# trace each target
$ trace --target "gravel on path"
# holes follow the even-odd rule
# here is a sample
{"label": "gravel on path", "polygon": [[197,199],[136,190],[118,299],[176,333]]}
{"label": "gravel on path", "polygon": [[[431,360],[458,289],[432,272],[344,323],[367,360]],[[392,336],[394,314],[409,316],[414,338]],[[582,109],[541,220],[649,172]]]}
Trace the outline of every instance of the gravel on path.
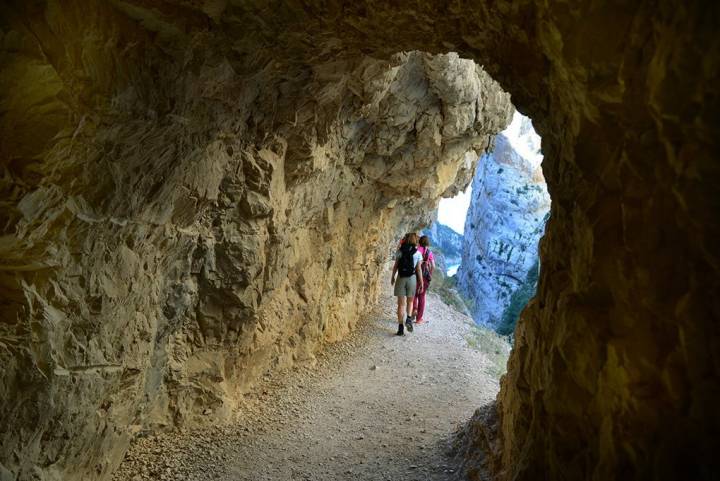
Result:
{"label": "gravel on path", "polygon": [[115,475],[114,480],[263,481],[315,480],[430,481],[455,479],[455,469],[449,457],[449,448],[455,432],[471,417],[475,409],[492,401],[500,388],[491,360],[485,353],[470,347],[467,340],[473,320],[442,303],[438,296],[429,292],[426,319],[430,322],[416,326],[415,331],[402,337],[396,336],[395,301],[387,296],[345,341],[329,346],[320,353],[314,366],[297,367],[290,371],[266,377],[254,394],[248,395],[244,409],[231,424],[204,428],[184,429],[137,438]]}

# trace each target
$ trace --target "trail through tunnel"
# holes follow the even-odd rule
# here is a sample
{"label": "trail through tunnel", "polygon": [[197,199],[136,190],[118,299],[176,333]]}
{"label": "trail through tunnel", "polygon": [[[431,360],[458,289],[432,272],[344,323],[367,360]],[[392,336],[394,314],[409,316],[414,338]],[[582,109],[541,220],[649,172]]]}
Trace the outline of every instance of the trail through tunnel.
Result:
{"label": "trail through tunnel", "polygon": [[109,479],[136,434],[222,424],[242,410],[244,397],[257,394],[265,375],[315,362],[326,346],[348,337],[386,286],[385,265],[398,233],[427,225],[440,197],[452,197],[469,184],[478,157],[511,120],[512,104],[531,119],[543,142],[543,171],[553,203],[539,253],[541,266],[536,294],[514,331],[514,347],[496,400],[468,426],[460,456],[500,479],[716,479],[720,470],[715,454],[720,429],[718,261],[718,87],[720,6],[704,2],[564,3],[524,2],[335,2],[293,1],[277,4],[232,2],[45,0],[36,2],[6,2],[0,13],[0,139],[2,207],[0,338],[0,478],[23,480]]}

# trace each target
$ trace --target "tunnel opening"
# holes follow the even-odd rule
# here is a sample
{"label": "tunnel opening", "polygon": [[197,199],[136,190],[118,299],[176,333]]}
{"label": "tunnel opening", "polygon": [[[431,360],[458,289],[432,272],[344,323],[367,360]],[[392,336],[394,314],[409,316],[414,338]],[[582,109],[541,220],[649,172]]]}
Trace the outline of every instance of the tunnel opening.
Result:
{"label": "tunnel opening", "polygon": [[427,232],[435,242],[439,267],[444,270],[443,287],[456,291],[477,324],[488,327],[511,339],[521,312],[535,294],[540,268],[538,245],[543,235],[550,211],[550,198],[542,171],[541,138],[535,133],[530,119],[515,111],[512,121],[496,138],[491,148],[481,156],[471,184],[454,197],[440,200],[435,222]]}

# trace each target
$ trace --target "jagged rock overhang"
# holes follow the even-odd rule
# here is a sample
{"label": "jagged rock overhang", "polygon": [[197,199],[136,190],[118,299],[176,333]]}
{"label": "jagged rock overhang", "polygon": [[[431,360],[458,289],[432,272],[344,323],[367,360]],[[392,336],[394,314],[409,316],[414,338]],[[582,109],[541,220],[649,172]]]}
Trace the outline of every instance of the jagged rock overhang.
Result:
{"label": "jagged rock overhang", "polygon": [[[694,439],[700,460],[717,425],[705,406],[717,397],[717,371],[712,354],[717,343],[717,265],[718,211],[706,201],[717,196],[717,123],[713,119],[719,98],[711,76],[718,63],[718,48],[701,1],[658,10],[652,5],[574,6],[504,2],[488,5],[460,1],[449,6],[418,2],[400,9],[380,2],[293,2],[275,6],[210,3],[204,10],[186,2],[114,2],[112,11],[97,1],[12,6],[2,14],[20,21],[44,47],[34,53],[49,93],[65,84],[61,104],[42,97],[35,104],[47,104],[50,114],[39,110],[40,136],[6,148],[24,152],[14,162],[37,156],[37,148],[59,135],[71,140],[81,121],[75,118],[71,129],[65,123],[65,103],[77,112],[103,113],[105,99],[125,90],[167,108],[176,100],[151,86],[171,84],[179,68],[195,73],[208,56],[228,59],[230,69],[218,63],[217,75],[235,75],[254,80],[261,91],[270,77],[286,76],[285,93],[303,90],[309,66],[335,60],[351,65],[364,55],[386,60],[399,50],[456,51],[482,65],[510,92],[517,107],[532,118],[544,141],[545,173],[553,200],[553,213],[542,248],[543,269],[537,301],[526,313],[501,399],[504,466],[509,469],[518,452],[526,453],[520,475],[531,476],[533,466],[544,465],[551,477],[612,477],[618,466],[650,477],[654,455],[653,440]],[[254,135],[269,133],[265,106],[277,104],[278,96],[266,92],[258,97],[258,114],[241,120]],[[184,99],[213,98],[214,93],[186,90]],[[166,215],[160,205],[146,214],[151,224]],[[616,447],[630,431],[632,456]],[[62,26],[60,37],[44,27],[55,20]],[[12,259],[11,265],[36,266],[36,260]],[[578,449],[587,451],[569,464],[561,462]],[[649,397],[635,391],[635,386],[654,386]],[[247,211],[262,215],[262,203],[246,205]],[[272,151],[255,156],[272,165]],[[669,429],[660,430],[661,419],[674,419]],[[211,197],[218,187],[210,184],[201,188]],[[20,90],[7,98],[33,98]],[[693,406],[690,415],[677,406]],[[6,125],[15,122],[10,108]],[[685,91],[689,102],[677,102]],[[298,122],[289,115],[279,121]],[[588,446],[586,439],[603,440]],[[537,371],[548,362],[552,369]],[[212,107],[202,115],[212,118]],[[648,418],[642,412],[660,413]]]}

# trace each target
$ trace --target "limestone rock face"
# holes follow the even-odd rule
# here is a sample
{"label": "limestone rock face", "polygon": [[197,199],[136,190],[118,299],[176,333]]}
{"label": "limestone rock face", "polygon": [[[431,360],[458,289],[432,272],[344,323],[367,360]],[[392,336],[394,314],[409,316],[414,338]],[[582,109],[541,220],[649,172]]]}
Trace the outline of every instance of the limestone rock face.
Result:
{"label": "limestone rock face", "polygon": [[[377,296],[390,246],[398,231],[428,221],[420,205],[436,206],[441,195],[469,183],[477,157],[510,119],[510,97],[473,62],[449,55],[406,53],[379,60],[364,56],[349,60],[326,59],[288,69],[273,62],[245,75],[203,34],[182,49],[185,61],[149,57],[146,70],[142,63],[122,64],[138,52],[133,43],[152,46],[141,26],[115,10],[94,3],[89,26],[75,17],[86,12],[50,2],[42,17],[29,16],[33,29],[43,29],[48,38],[34,39],[23,24],[11,21],[4,31],[3,104],[4,220],[0,362],[4,366],[0,388],[0,464],[20,479],[62,480],[103,478],[118,464],[132,435],[139,431],[226,419],[242,408],[243,396],[265,372],[313,360],[316,349],[347,334],[366,307],[358,299]],[[104,36],[106,27],[122,36],[111,46],[84,36]],[[49,64],[41,53],[56,48],[62,51],[57,63]],[[118,86],[111,77],[125,73]]]}
{"label": "limestone rock face", "polygon": [[437,269],[441,271],[443,276],[445,276],[448,266],[460,265],[463,241],[463,235],[456,232],[451,228],[435,220],[428,229],[426,229],[423,233],[429,236],[431,243],[431,250],[434,254]]}
{"label": "limestone rock face", "polygon": [[[550,207],[550,199],[540,165],[542,158],[538,153],[539,147],[529,119],[516,114],[519,133],[511,139],[501,134],[496,137],[493,151],[482,157],[472,183],[472,194],[465,224],[461,266],[458,272],[458,287],[461,293],[473,302],[473,316],[475,321],[493,328],[497,326],[513,292],[523,283],[528,272],[538,260],[538,242],[543,233]],[[515,146],[512,142],[522,142],[524,146]]]}
{"label": "limestone rock face", "polygon": [[[502,479],[708,479],[720,470],[717,459],[720,331],[720,205],[720,121],[720,45],[717,40],[718,2],[660,0],[655,2],[431,1],[398,2],[289,0],[281,3],[168,0],[7,0],[0,11],[0,143],[2,204],[0,338],[0,464],[25,479],[102,478],[120,459],[129,431],[192,421],[205,406],[220,416],[242,406],[242,393],[262,371],[308,359],[321,341],[337,339],[356,322],[358,293],[376,292],[380,268],[396,238],[388,232],[416,226],[439,194],[451,195],[470,181],[475,156],[508,119],[507,97],[448,56],[431,61],[395,61],[398,51],[453,52],[476,61],[509,92],[517,109],[530,117],[543,140],[543,172],[554,203],[540,249],[541,267],[537,298],[523,313],[499,397],[496,438],[486,459]],[[409,73],[422,65],[427,80]]]}

